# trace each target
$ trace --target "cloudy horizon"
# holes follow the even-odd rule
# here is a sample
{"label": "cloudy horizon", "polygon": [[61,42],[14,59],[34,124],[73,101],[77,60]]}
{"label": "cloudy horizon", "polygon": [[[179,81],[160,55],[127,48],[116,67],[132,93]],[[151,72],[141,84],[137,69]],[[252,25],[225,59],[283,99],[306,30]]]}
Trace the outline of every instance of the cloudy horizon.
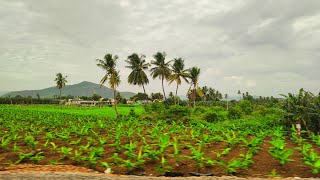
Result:
{"label": "cloudy horizon", "polygon": [[[47,88],[55,85],[54,79],[56,74],[60,72],[68,77],[68,85],[79,83],[83,81],[98,83],[104,74],[96,65],[95,59],[102,58],[107,52],[120,56],[116,68],[120,70],[121,82],[118,91],[142,92],[142,87],[130,86],[127,81],[130,70],[125,68],[125,58],[132,53],[145,54],[148,62],[153,59],[152,55],[159,51],[167,53],[167,61],[177,57],[183,57],[186,67],[198,66],[201,70],[199,86],[210,86],[226,95],[235,96],[239,90],[255,95],[268,96],[277,96],[282,93],[296,93],[301,88],[317,94],[320,90],[320,0],[301,1],[297,0],[267,0],[263,1],[253,0],[200,0],[196,1],[186,0],[157,0],[153,1],[141,0],[121,0],[117,1],[105,0],[80,1],[72,0],[65,1],[59,0],[41,1],[37,0],[0,0],[0,91],[10,91]],[[146,87],[147,93],[156,92],[161,92],[161,80],[149,78],[150,82]],[[190,86],[183,82],[178,94],[185,95]],[[165,86],[167,93],[175,90],[175,84]]]}

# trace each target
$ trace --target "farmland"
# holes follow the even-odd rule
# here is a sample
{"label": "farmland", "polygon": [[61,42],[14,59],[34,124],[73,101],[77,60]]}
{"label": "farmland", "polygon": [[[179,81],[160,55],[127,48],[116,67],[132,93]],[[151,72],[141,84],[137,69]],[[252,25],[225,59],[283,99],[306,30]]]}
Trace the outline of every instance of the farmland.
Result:
{"label": "farmland", "polygon": [[[310,138],[298,138],[295,128],[288,129],[282,126],[283,112],[274,108],[270,108],[262,114],[258,111],[236,119],[226,118],[229,113],[220,107],[198,107],[193,109],[188,107],[164,107],[160,105],[125,107],[118,106],[119,113],[123,115],[119,119],[111,107],[96,108],[92,107],[71,107],[47,105],[20,106],[0,105],[0,165],[8,166],[23,163],[44,165],[48,164],[57,165],[62,164],[86,167],[102,172],[109,168],[116,174],[152,175],[156,176],[176,173],[185,176],[191,173],[213,174],[218,176],[227,175],[234,175],[242,177],[274,177],[278,176],[287,177],[319,177],[320,164],[320,136],[312,133]],[[209,121],[207,112],[214,113],[219,121]]]}

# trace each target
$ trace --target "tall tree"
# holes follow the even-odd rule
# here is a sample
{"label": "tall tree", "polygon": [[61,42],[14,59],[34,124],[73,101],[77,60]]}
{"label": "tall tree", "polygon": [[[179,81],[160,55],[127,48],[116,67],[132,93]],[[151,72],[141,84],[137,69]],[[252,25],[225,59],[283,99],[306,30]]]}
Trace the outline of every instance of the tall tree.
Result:
{"label": "tall tree", "polygon": [[238,90],[238,94],[240,97],[240,101],[241,99],[241,92],[242,91]]}
{"label": "tall tree", "polygon": [[207,100],[208,92],[209,90],[207,86],[203,86],[205,87],[202,87],[202,92],[204,93],[204,97],[203,100],[206,101]]}
{"label": "tall tree", "polygon": [[118,58],[117,54],[113,56],[112,54],[106,54],[103,59],[104,60],[99,59],[95,60],[97,61],[97,66],[101,68],[101,69],[105,71],[105,74],[103,78],[101,79],[100,84],[100,89],[104,83],[107,82],[113,90],[114,98],[114,107],[118,118],[119,114],[117,110],[116,90],[117,87],[120,83],[120,78],[119,71],[116,70],[116,62]]}
{"label": "tall tree", "polygon": [[56,80],[56,85],[60,92],[60,96],[59,96],[61,99],[62,89],[65,85],[67,82],[66,77],[67,79],[67,76],[63,76],[62,73],[57,73],[56,75],[55,82]]}
{"label": "tall tree", "polygon": [[226,93],[224,98],[226,99],[227,103],[227,112],[229,108],[229,106],[228,93],[227,95]]}
{"label": "tall tree", "polygon": [[[149,83],[149,80],[145,72],[145,70],[147,70],[150,65],[150,64],[146,62],[145,57],[145,55],[139,55],[135,53],[131,54],[133,55],[128,56],[126,61],[129,65],[125,67],[128,68],[129,68],[133,71],[129,74],[128,78],[128,82],[131,86],[132,84],[135,85],[142,86],[143,88],[144,93],[146,94],[145,87],[143,86]],[[148,98],[146,95],[146,102],[148,102]]]}
{"label": "tall tree", "polygon": [[172,74],[168,77],[169,81],[169,85],[170,84],[175,81],[177,85],[176,86],[175,101],[175,106],[177,103],[176,104],[177,99],[177,95],[179,84],[180,86],[182,82],[182,78],[185,82],[189,83],[188,79],[187,78],[189,77],[188,70],[184,69],[184,60],[181,58],[175,58],[172,67]]}
{"label": "tall tree", "polygon": [[[199,77],[200,75],[200,68],[196,67],[193,67],[188,70],[189,74],[189,77],[191,82],[191,86],[193,86],[192,97],[194,104],[194,108],[195,106],[196,92],[197,90]],[[200,90],[201,92],[200,87],[198,91]],[[198,94],[200,93],[198,92],[197,92]]]}
{"label": "tall tree", "polygon": [[151,75],[153,79],[157,78],[158,77],[161,79],[162,83],[162,88],[165,99],[167,99],[165,94],[164,85],[164,79],[168,79],[171,73],[170,64],[172,61],[165,62],[166,53],[164,52],[158,52],[152,56],[155,60],[150,61],[152,62],[150,63],[155,66],[149,71],[151,71]]}

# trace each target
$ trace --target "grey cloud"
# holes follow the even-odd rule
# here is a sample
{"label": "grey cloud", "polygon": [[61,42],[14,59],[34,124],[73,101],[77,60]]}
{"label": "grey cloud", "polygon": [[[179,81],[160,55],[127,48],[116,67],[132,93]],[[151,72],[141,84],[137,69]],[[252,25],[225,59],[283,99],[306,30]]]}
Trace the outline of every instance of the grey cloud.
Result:
{"label": "grey cloud", "polygon": [[[130,71],[124,68],[125,64],[124,60],[129,54],[134,52],[147,54],[147,60],[151,60],[154,53],[158,51],[166,51],[169,59],[179,56],[185,58],[186,66],[200,66],[202,73],[200,79],[200,86],[204,85],[213,86],[225,93],[236,94],[238,89],[251,92],[259,95],[276,95],[280,93],[295,92],[298,88],[303,87],[314,92],[319,91],[320,80],[318,75],[320,50],[320,24],[317,17],[320,17],[320,2],[316,0],[301,1],[297,0],[285,0],[281,1],[271,0],[262,1],[254,0],[236,0],[232,1],[218,0],[201,0],[197,1],[187,0],[163,1],[133,0],[125,0],[113,1],[109,0],[75,1],[50,0],[46,1],[34,0],[25,1],[19,0],[6,1],[0,0],[0,78],[2,90],[11,90],[41,88],[53,85],[52,79],[56,72],[61,72],[68,75],[70,83],[75,83],[85,80],[99,82],[103,72],[97,69],[94,60],[109,52],[120,55],[118,63],[122,80],[120,90],[142,91],[140,87],[129,86],[125,80]],[[152,80],[147,88],[148,92],[161,92],[160,80]],[[185,94],[190,85],[183,84],[179,92]],[[13,78],[32,73],[24,79]],[[166,91],[173,91],[175,87],[168,86]]]}

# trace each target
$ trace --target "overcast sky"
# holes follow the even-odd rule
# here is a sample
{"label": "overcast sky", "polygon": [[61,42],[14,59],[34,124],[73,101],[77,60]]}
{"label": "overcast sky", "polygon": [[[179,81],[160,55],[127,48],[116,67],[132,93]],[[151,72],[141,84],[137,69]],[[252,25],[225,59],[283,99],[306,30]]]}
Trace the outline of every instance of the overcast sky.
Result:
{"label": "overcast sky", "polygon": [[[125,68],[125,59],[133,52],[145,54],[148,61],[152,60],[152,55],[159,51],[166,51],[168,60],[178,57],[184,58],[186,67],[196,66],[201,67],[200,86],[207,85],[231,96],[236,94],[238,90],[256,95],[275,96],[280,93],[295,92],[301,87],[316,93],[320,91],[320,0],[314,0],[213,0],[64,0],[0,0],[0,90],[14,90],[39,89],[54,86],[55,73],[60,72],[68,76],[68,84],[74,84],[87,80],[98,84],[103,75],[103,71],[97,68],[95,59],[103,57],[106,53],[110,53],[119,55],[117,67],[120,71],[122,81],[119,90],[137,92],[142,91],[141,87],[128,85],[127,80],[130,70]],[[146,88],[147,92],[161,92],[161,82],[157,80],[152,80]],[[178,94],[185,94],[189,86],[184,83],[181,87]],[[171,85],[164,88],[169,92],[175,90],[175,85]]]}

